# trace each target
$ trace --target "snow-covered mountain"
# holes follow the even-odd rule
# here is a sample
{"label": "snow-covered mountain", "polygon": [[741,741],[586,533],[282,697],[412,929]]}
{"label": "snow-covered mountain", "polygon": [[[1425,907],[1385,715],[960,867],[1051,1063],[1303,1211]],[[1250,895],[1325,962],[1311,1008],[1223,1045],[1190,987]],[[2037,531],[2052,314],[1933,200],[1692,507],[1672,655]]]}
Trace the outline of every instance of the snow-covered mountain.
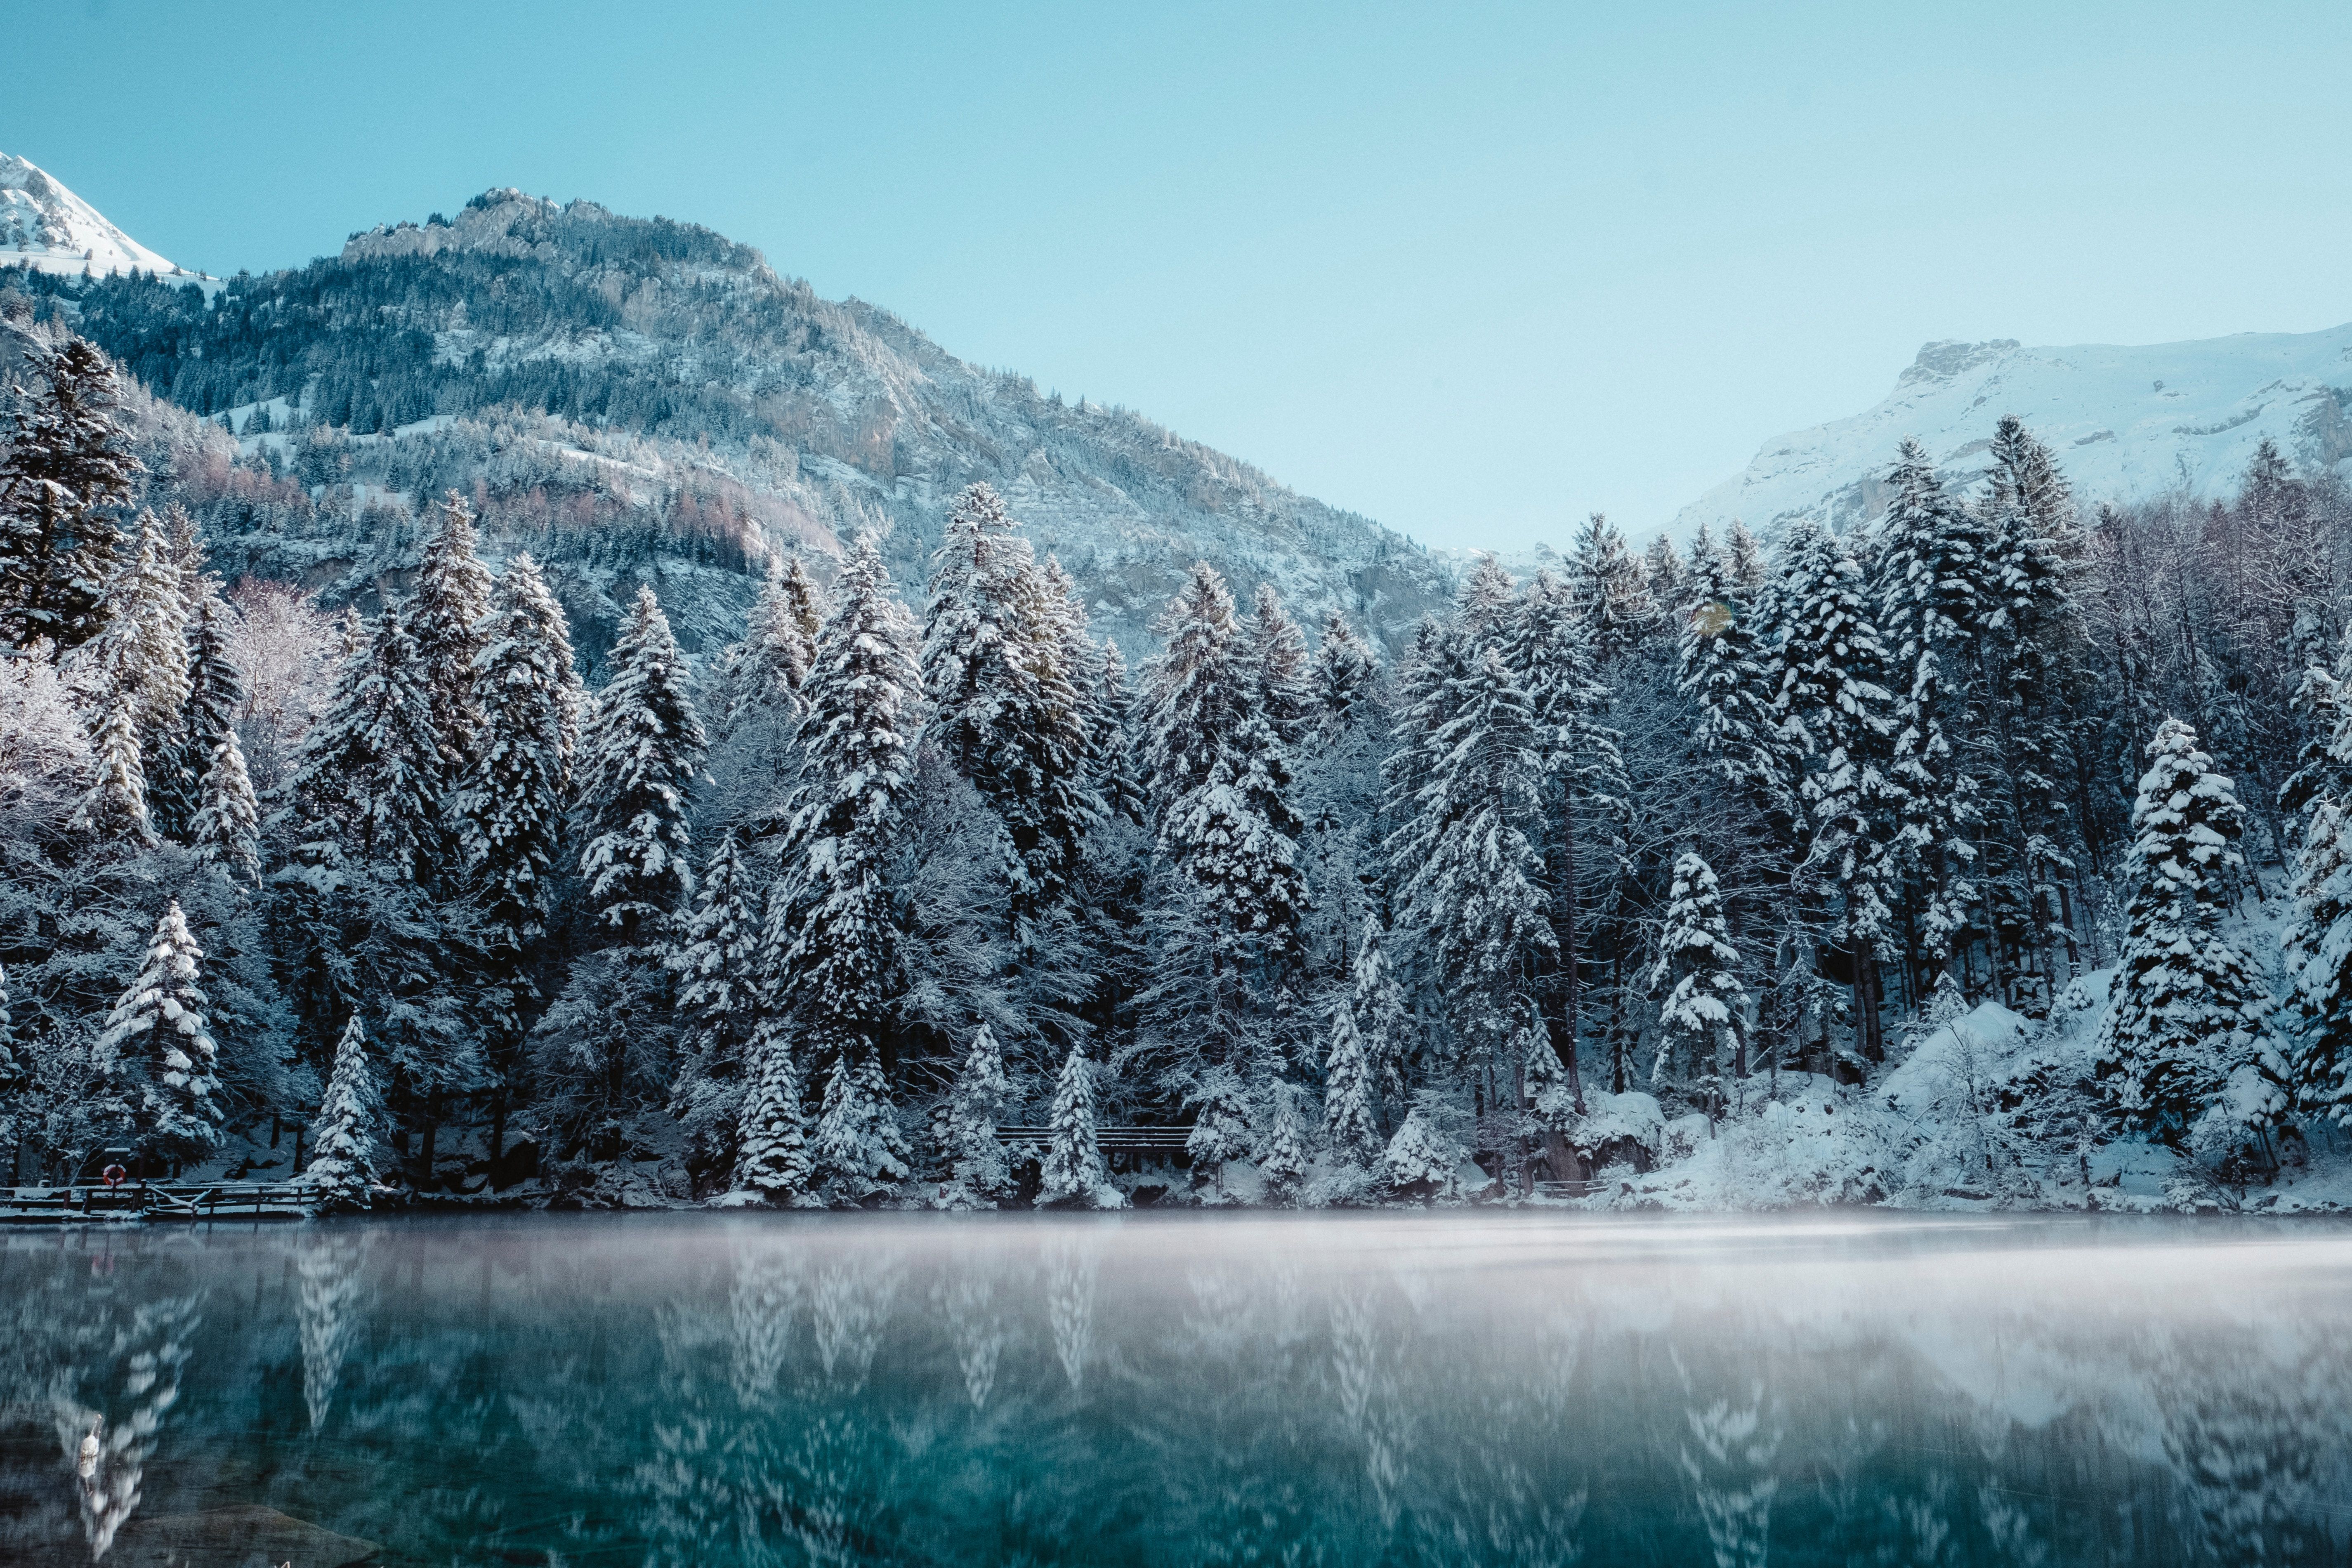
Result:
{"label": "snow-covered mountain", "polygon": [[[245,515],[223,528],[242,571],[304,580],[333,600],[369,602],[414,562],[415,530],[382,521],[385,500],[410,512],[457,487],[481,506],[488,548],[530,548],[545,565],[579,571],[575,618],[595,626],[641,582],[654,581],[685,637],[731,637],[753,574],[777,548],[831,553],[845,536],[876,531],[901,583],[919,582],[952,499],[974,479],[995,486],[1041,550],[1058,553],[1104,631],[1138,651],[1153,643],[1150,624],[1195,558],[1218,565],[1242,595],[1272,581],[1303,621],[1339,608],[1391,646],[1451,593],[1458,564],[1126,410],[1042,393],[1028,378],[965,363],[890,312],[856,300],[827,301],[752,249],[704,228],[496,189],[449,216],[377,226],[309,266],[194,289],[183,279],[37,278],[71,325],[114,356],[154,394],[202,416],[232,418],[250,454],[266,440],[297,470],[321,516]],[[255,435],[250,411],[267,405],[269,435]]]}
{"label": "snow-covered mountain", "polygon": [[167,258],[137,242],[76,195],[24,157],[0,153],[0,268],[28,266],[38,270],[73,276],[106,276],[133,270],[192,278]]}
{"label": "snow-covered mountain", "polygon": [[2352,455],[2352,426],[2344,411],[2352,395],[2352,324],[2308,334],[2244,333],[2219,339],[2142,346],[2024,347],[2015,341],[1927,343],[1885,399],[1866,412],[1768,441],[1744,472],[1715,487],[1676,516],[1673,532],[1685,539],[1703,522],[1720,528],[1735,518],[1766,535],[1791,518],[1806,514],[1844,529],[1874,517],[1885,500],[1881,479],[1904,437],[1919,437],[1948,481],[1966,485],[1982,475],[1990,438],[2000,416],[2014,413],[2054,448],[2080,497],[2121,501],[2184,483],[2200,497],[2231,490],[2263,437],[2306,464],[2329,467]]}

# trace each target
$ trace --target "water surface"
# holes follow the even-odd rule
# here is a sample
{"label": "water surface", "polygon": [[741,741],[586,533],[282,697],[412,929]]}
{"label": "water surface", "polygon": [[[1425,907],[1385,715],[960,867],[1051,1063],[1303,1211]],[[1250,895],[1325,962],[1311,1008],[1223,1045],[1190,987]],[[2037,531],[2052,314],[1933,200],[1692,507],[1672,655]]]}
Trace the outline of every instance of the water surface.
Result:
{"label": "water surface", "polygon": [[0,1562],[133,1564],[333,1563],[373,1542],[389,1564],[1205,1563],[1590,1564],[2343,1563],[2352,1558],[2352,1228],[2272,1222],[1820,1220],[1642,1223],[1460,1214],[1321,1217],[554,1216],[200,1230],[0,1234]]}

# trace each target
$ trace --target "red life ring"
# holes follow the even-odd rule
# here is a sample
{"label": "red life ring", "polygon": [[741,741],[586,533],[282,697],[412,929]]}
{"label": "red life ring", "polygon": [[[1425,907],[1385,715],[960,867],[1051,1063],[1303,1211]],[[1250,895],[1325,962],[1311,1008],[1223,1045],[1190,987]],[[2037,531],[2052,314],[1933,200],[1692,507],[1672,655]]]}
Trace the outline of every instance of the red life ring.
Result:
{"label": "red life ring", "polygon": [[110,1163],[101,1173],[102,1178],[110,1188],[118,1187],[128,1175],[128,1172],[120,1163]]}

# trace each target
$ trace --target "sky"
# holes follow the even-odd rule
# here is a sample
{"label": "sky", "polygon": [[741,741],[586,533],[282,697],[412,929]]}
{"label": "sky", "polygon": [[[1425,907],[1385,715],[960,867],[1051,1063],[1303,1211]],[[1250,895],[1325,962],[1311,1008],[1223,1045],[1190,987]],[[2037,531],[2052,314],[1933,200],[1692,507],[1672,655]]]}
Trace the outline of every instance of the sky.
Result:
{"label": "sky", "polygon": [[1595,509],[1644,537],[1777,436],[1877,403],[1927,340],[2143,343],[2352,321],[2352,161],[2341,155],[2341,82],[2352,58],[2352,5],[1274,5],[505,4],[364,5],[55,0],[9,7],[9,89],[0,99],[0,149],[28,157],[175,263],[218,272],[296,266],[373,224],[450,211],[493,185],[701,223],[762,249],[779,271],[887,307],[961,357],[1146,415],[1317,496],[1444,546],[1559,544]]}

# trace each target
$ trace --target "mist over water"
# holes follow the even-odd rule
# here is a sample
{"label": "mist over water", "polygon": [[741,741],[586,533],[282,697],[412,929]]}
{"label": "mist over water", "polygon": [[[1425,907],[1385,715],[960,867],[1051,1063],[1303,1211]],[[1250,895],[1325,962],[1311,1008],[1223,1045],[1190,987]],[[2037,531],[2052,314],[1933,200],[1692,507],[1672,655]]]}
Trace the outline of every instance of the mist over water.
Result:
{"label": "mist over water", "polygon": [[1204,1563],[2113,1563],[2344,1562],[2352,1535],[2352,1227],[2178,1221],[1829,1219],[1644,1223],[1454,1214],[1343,1216],[528,1218],[0,1237],[0,1562],[211,1564],[285,1559],[313,1568],[378,1544],[383,1564]]}

